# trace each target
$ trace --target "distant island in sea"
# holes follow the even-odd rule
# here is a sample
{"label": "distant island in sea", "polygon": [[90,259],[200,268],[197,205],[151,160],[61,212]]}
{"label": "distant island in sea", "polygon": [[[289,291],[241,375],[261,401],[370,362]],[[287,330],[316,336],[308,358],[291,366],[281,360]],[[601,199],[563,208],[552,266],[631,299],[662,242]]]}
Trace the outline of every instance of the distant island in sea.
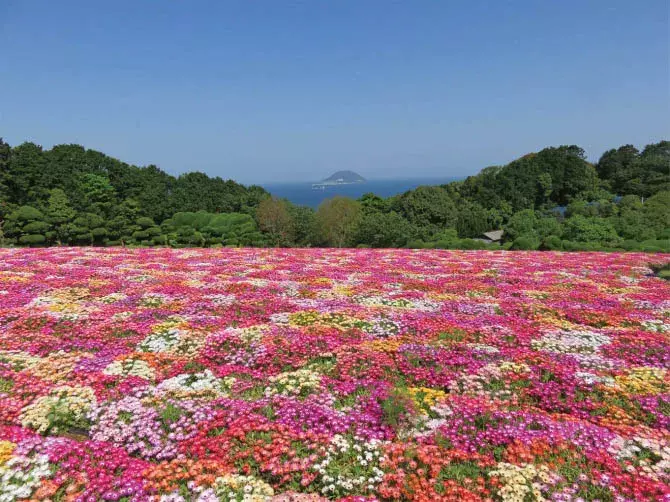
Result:
{"label": "distant island in sea", "polygon": [[319,189],[326,186],[365,183],[367,180],[357,173],[349,170],[342,170],[334,173],[320,182],[312,184],[313,188]]}
{"label": "distant island in sea", "polygon": [[295,204],[308,206],[316,209],[323,200],[336,196],[343,196],[356,199],[367,193],[373,193],[381,197],[388,197],[397,195],[422,185],[441,185],[463,178],[445,176],[429,178],[393,179],[366,179],[362,182],[351,181],[347,182],[332,182],[341,178],[345,180],[350,178],[341,177],[339,172],[334,174],[322,182],[318,183],[308,182],[278,182],[262,183],[263,187],[276,197],[285,198]]}

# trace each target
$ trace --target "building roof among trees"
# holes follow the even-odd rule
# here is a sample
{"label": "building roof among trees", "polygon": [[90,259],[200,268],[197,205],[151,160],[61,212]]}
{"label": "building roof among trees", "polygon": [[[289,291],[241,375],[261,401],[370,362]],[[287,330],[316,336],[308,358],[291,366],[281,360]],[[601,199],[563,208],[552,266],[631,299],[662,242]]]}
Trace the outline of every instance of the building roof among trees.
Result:
{"label": "building roof among trees", "polygon": [[497,241],[501,240],[502,237],[504,232],[503,230],[494,230],[486,232],[483,235],[487,238],[494,242]]}

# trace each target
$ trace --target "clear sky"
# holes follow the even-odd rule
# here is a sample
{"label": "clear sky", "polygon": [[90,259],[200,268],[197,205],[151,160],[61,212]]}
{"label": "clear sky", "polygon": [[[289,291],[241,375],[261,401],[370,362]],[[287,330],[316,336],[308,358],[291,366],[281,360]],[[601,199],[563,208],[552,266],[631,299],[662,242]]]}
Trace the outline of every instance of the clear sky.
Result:
{"label": "clear sky", "polygon": [[138,165],[153,163],[174,174],[194,169],[244,182],[320,179],[339,169],[353,169],[368,178],[465,175],[550,145],[579,144],[595,160],[606,149],[630,142],[638,146],[670,137],[669,17],[667,0],[538,0],[532,1],[372,0],[106,1],[0,0],[0,136],[13,145],[28,139],[47,147],[60,143],[78,143]]}

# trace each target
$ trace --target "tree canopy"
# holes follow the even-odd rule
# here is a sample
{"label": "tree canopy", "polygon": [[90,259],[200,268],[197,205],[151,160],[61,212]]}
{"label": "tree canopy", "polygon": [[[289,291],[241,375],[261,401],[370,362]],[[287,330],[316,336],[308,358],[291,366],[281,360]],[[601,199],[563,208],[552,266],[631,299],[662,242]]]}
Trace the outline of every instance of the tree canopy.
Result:
{"label": "tree canopy", "polygon": [[[171,176],[155,165],[135,166],[76,144],[57,145],[46,150],[31,141],[12,147],[0,138],[0,244],[31,246],[60,245],[206,246],[325,246],[493,248],[535,249],[619,249],[670,250],[670,141],[661,141],[639,150],[630,144],[606,151],[594,165],[587,161],[583,149],[572,144],[546,148],[501,166],[491,166],[466,179],[439,186],[423,186],[386,199],[370,192],[355,200],[340,196],[324,201],[316,211],[272,196],[260,186],[246,186],[196,171]],[[485,231],[504,229],[502,242],[491,243],[482,238]]]}

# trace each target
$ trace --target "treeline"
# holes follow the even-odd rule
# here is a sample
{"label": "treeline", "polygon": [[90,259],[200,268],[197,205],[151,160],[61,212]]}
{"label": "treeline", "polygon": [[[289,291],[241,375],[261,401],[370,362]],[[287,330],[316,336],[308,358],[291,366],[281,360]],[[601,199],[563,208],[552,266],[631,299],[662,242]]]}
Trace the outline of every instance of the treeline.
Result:
{"label": "treeline", "polygon": [[[489,167],[465,180],[438,186],[424,186],[387,199],[369,193],[357,200],[339,197],[327,200],[316,210],[274,198],[259,186],[248,187],[196,172],[173,177],[154,166],[136,167],[77,145],[58,145],[47,151],[30,142],[12,148],[0,139],[0,243],[7,245],[42,245],[231,246],[334,246],[489,249],[616,250],[670,251],[670,141],[649,145],[640,152],[630,144],[604,153],[595,165],[588,162],[581,147],[563,146],[529,154],[506,165]],[[484,232],[504,229],[503,240],[494,244],[481,239]]]}
{"label": "treeline", "polygon": [[[47,151],[32,143],[25,143],[13,148],[0,139],[0,219],[3,223],[0,236],[6,243],[24,245],[169,245],[171,241],[193,245],[212,244],[224,229],[235,228],[226,238],[231,245],[250,245],[260,242],[257,234],[248,238],[250,226],[259,234],[253,216],[260,201],[270,196],[263,188],[256,186],[245,187],[233,181],[210,177],[200,172],[190,172],[175,178],[153,165],[145,167],[130,165],[96,151],[77,145],[58,145]],[[218,215],[204,223],[202,217],[193,219],[194,226],[211,228],[211,239],[201,239],[187,236],[185,213],[203,211]],[[238,233],[243,237],[235,239]]]}

